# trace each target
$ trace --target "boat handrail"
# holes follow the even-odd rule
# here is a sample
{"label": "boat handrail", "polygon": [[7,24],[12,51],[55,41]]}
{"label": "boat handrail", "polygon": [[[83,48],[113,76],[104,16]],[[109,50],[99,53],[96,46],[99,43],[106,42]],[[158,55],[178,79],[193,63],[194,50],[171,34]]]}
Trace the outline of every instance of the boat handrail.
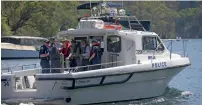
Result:
{"label": "boat handrail", "polygon": [[[120,64],[123,62],[121,61],[117,61],[113,62],[110,62],[98,64],[91,65],[81,66],[73,67],[61,68],[43,68],[47,70],[48,69],[50,70],[49,72],[51,73],[51,69],[52,70],[58,70],[65,69],[63,70],[69,72],[67,73],[79,72],[84,71],[83,69],[86,68],[88,69],[86,70],[85,71],[86,71],[94,70],[99,69],[107,68],[120,66],[124,64]],[[101,66],[98,68],[92,68],[96,66]],[[41,70],[43,69],[38,69]]]}
{"label": "boat handrail", "polygon": [[[169,49],[170,54],[169,58],[171,59],[172,57],[173,41],[176,41],[172,39],[173,40],[167,40],[171,42],[170,43],[167,47],[168,51]],[[183,47],[183,57],[187,57],[189,55],[187,54],[186,56],[186,47],[188,47],[184,45],[187,44],[184,42],[189,40],[187,40],[179,40],[182,41]],[[161,43],[159,43],[153,53],[151,61],[152,62],[154,58],[155,60],[155,54],[157,51],[158,47],[162,44],[163,44],[161,40]],[[169,48],[169,46],[170,47],[170,51]],[[181,54],[180,53],[180,55],[181,55]]]}
{"label": "boat handrail", "polygon": [[[161,43],[158,44],[153,53],[151,61],[152,62],[154,58],[155,60],[155,54],[159,47],[159,46],[163,44],[161,40]],[[156,38],[156,40],[157,40],[157,39]],[[170,59],[171,59],[171,58],[170,57]]]}
{"label": "boat handrail", "polygon": [[127,17],[130,30],[131,31],[132,30],[131,23],[128,15]]}
{"label": "boat handrail", "polygon": [[[127,16],[114,16],[117,18],[124,18],[125,17],[127,19],[129,26],[130,31],[132,31],[131,22],[131,18],[134,18],[143,29],[143,31],[147,31],[146,30],[137,18],[136,16],[129,16],[125,15]],[[81,17],[81,21],[83,19],[84,20],[85,18],[85,20],[98,19],[98,17],[83,17],[82,19]],[[104,16],[98,16],[101,17],[106,17]],[[110,22],[110,24],[111,24],[111,23]]]}
{"label": "boat handrail", "polygon": [[[169,41],[170,42],[168,46],[166,47],[169,51],[170,55],[169,57],[171,60],[172,56],[172,54],[173,50],[172,52],[173,48],[173,41],[178,41],[178,42],[182,41],[183,49],[183,53],[182,51],[183,55],[181,54],[179,54],[183,57],[188,57],[188,54],[186,53],[187,43],[188,39],[179,39],[181,40],[173,39],[165,39],[167,40],[162,39],[165,41]],[[155,49],[154,53],[156,52],[156,51]],[[160,45],[162,42],[159,44]],[[170,50],[169,48],[170,46]],[[153,55],[154,58],[154,54]],[[185,42],[186,42],[186,43],[185,44]],[[158,47],[157,46],[157,48],[158,48]]]}
{"label": "boat handrail", "polygon": [[[38,65],[40,64],[38,63],[35,64],[30,64],[26,65],[14,66],[5,68],[1,68],[1,72],[5,71],[10,72],[15,71],[24,70],[30,67],[34,67],[29,69],[31,69],[35,68],[33,69],[38,68],[37,64]],[[40,68],[40,67],[39,66],[39,68]]]}
{"label": "boat handrail", "polygon": [[[139,23],[145,32],[146,30],[145,29],[139,21],[136,16],[130,16],[132,17],[136,18],[135,19],[138,23],[138,25]],[[130,23],[130,28],[131,28],[131,24]],[[128,15],[128,17],[129,17],[129,16]],[[131,29],[130,29],[130,30],[131,30]]]}
{"label": "boat handrail", "polygon": [[[100,66],[100,68],[98,69],[113,67],[119,66],[120,65],[120,66],[124,64],[120,64],[122,63],[122,61],[116,61],[114,62],[110,62],[98,64],[91,65],[81,66],[74,67],[62,68],[43,68],[45,69],[49,69],[50,71],[56,69],[64,69],[64,71],[68,71],[69,73],[74,72],[79,72],[82,70],[80,69],[87,68],[87,70],[96,70],[92,68],[96,66]],[[1,68],[1,72],[4,73],[10,72],[12,73],[14,71],[18,71],[28,69],[35,69],[37,68],[38,70],[42,70],[40,66],[37,66],[40,64],[38,63],[35,64],[23,65],[10,67],[6,68]],[[29,68],[30,66],[34,68]]]}
{"label": "boat handrail", "polygon": [[[118,65],[114,66],[114,64],[118,64],[123,62],[121,61],[114,61],[116,62],[111,62],[98,64],[83,66],[81,66],[70,68],[70,70],[66,70],[70,72],[68,73],[73,72],[79,72],[79,69],[84,68],[89,68],[86,70],[95,70],[91,67],[100,66],[100,69],[105,68],[114,67],[116,67]],[[106,64],[106,67],[105,66]],[[108,67],[108,65],[109,65],[109,66]]]}

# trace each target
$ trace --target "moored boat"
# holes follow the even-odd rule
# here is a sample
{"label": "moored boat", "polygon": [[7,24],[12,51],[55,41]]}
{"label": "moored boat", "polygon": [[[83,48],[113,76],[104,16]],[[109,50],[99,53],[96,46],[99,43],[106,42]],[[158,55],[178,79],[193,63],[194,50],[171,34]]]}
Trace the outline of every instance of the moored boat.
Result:
{"label": "moored boat", "polygon": [[25,59],[32,58],[39,58],[39,53],[38,51],[40,47],[43,43],[46,38],[38,37],[22,36],[5,36],[1,38],[1,59],[20,59],[27,58]]}

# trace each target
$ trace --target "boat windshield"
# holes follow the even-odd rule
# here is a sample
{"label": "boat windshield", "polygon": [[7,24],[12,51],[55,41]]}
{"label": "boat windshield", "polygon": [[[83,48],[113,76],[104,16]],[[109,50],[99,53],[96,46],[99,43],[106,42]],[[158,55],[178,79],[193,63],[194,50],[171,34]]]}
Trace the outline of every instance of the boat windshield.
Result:
{"label": "boat windshield", "polygon": [[143,50],[148,50],[146,51],[151,50],[163,51],[165,49],[163,45],[158,37],[148,36],[144,36],[142,40],[143,41],[142,45],[143,43]]}

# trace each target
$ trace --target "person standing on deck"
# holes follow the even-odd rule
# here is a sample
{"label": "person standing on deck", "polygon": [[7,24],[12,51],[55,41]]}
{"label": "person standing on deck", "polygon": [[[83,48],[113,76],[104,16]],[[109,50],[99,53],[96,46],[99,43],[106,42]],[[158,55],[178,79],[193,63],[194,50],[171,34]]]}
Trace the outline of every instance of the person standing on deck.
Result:
{"label": "person standing on deck", "polygon": [[67,62],[65,61],[68,60],[69,62],[70,63],[67,65],[70,65],[70,68],[72,66],[71,61],[72,54],[72,50],[71,45],[69,40],[63,40],[61,41],[62,43],[62,48],[60,50],[60,54],[63,54],[64,56],[64,60],[65,62],[64,67],[67,68],[66,66],[67,64],[66,63],[69,63]]}
{"label": "person standing on deck", "polygon": [[50,41],[51,45],[50,46],[50,62],[51,66],[52,70],[51,68],[51,73],[61,73],[61,69],[59,68],[61,68],[60,55],[59,50],[56,48],[55,43],[56,43],[54,38],[51,38]]}
{"label": "person standing on deck", "polygon": [[70,60],[71,61],[70,66],[71,67],[75,67],[79,65],[79,61],[78,63],[79,57],[80,49],[75,40],[72,40],[71,43],[72,52],[72,56]]}
{"label": "person standing on deck", "polygon": [[[82,62],[82,66],[85,66],[91,64],[89,62],[90,48],[87,44],[86,40],[82,40],[81,45],[81,50]],[[84,67],[83,70],[85,71],[89,68],[86,67]]]}
{"label": "person standing on deck", "polygon": [[[93,40],[92,43],[91,53],[90,56],[89,61],[92,65],[101,64],[102,50],[101,52],[100,44],[96,41],[98,40]],[[96,65],[98,66],[92,66],[92,69],[99,69],[100,67],[100,65]]]}
{"label": "person standing on deck", "polygon": [[50,68],[49,59],[49,51],[48,47],[49,45],[49,41],[47,40],[45,40],[44,43],[40,48],[39,54],[41,61],[40,60],[40,65],[42,68],[42,73],[50,73],[50,69],[48,68]]}

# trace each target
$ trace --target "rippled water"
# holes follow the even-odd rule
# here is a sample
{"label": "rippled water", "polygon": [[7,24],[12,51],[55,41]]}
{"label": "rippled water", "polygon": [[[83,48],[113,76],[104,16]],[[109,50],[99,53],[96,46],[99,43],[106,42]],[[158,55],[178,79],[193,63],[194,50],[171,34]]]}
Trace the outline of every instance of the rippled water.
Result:
{"label": "rippled water", "polygon": [[[188,55],[189,55],[192,65],[188,67],[181,72],[176,76],[173,78],[165,92],[164,95],[154,98],[140,100],[121,102],[103,104],[106,105],[202,105],[202,39],[193,39],[188,41],[186,50]],[[32,64],[37,63],[40,61],[37,59],[32,59],[30,60],[2,60],[1,66],[3,67],[7,67],[20,65],[25,64]],[[173,52],[182,54],[183,49],[182,42],[173,42]],[[34,105],[31,103],[21,103],[17,105]],[[170,43],[166,42],[166,46]]]}

